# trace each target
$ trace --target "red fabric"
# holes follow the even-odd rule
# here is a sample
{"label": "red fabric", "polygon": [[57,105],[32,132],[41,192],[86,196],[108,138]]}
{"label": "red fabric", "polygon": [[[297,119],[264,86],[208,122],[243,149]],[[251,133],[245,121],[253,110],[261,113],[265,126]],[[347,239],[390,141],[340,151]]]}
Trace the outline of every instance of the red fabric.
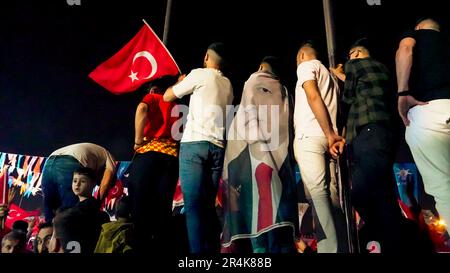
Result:
{"label": "red fabric", "polygon": [[271,189],[272,173],[273,169],[269,166],[261,162],[256,168],[255,175],[258,187],[259,198],[258,211],[258,223],[257,230],[259,231],[273,224],[272,194]]}
{"label": "red fabric", "polygon": [[146,125],[144,129],[144,136],[148,138],[158,138],[173,139],[171,134],[172,126],[178,119],[178,117],[171,117],[172,110],[177,104],[173,102],[164,102],[163,95],[159,94],[148,94],[143,98],[142,102],[148,104],[148,119],[149,121]]}
{"label": "red fabric", "polygon": [[127,93],[135,90],[145,83],[154,79],[167,75],[177,75],[179,72],[179,68],[168,51],[150,27],[146,23],[132,40],[125,45],[122,49],[109,59],[100,65],[93,71],[88,76],[111,92],[117,94]]}
{"label": "red fabric", "polygon": [[7,203],[8,193],[8,189],[6,179],[7,178],[6,171],[6,167],[4,172],[3,173],[0,169],[0,205],[3,204]]}
{"label": "red fabric", "polygon": [[23,209],[16,205],[16,204],[12,203],[9,207],[9,211],[5,222],[5,226],[9,229],[12,229],[12,226],[15,221],[20,220],[24,220],[28,222],[30,221],[29,217],[34,217],[35,219],[39,219],[40,211],[39,209],[31,211],[27,211]]}
{"label": "red fabric", "polygon": [[416,218],[409,207],[403,202],[399,199],[398,198],[398,202],[402,211],[404,215],[407,219],[416,220]]}

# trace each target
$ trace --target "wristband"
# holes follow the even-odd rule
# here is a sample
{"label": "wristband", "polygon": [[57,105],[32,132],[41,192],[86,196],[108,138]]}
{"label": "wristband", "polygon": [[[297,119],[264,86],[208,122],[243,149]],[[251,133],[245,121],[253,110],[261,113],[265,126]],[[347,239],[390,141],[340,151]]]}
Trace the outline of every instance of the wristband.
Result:
{"label": "wristband", "polygon": [[398,92],[397,96],[410,96],[411,94],[409,90],[405,90],[405,91]]}

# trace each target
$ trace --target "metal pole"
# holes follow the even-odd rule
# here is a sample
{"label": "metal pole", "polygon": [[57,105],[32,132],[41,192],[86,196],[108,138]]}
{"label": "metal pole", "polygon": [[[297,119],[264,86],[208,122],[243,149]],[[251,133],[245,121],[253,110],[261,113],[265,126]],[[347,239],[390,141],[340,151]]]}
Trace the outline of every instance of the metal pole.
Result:
{"label": "metal pole", "polygon": [[172,0],[167,0],[166,12],[165,19],[164,29],[163,36],[163,42],[167,47],[168,40],[168,36],[170,24],[171,9],[172,5]]}
{"label": "metal pole", "polygon": [[329,64],[330,67],[335,67],[335,43],[334,28],[334,24],[333,15],[331,9],[331,0],[323,0],[324,17],[325,21],[325,25],[326,35],[327,45]]}
{"label": "metal pole", "polygon": [[[346,176],[342,177],[340,169],[341,167],[345,168],[345,160],[337,160],[337,164],[336,168],[338,173],[337,172],[336,178],[340,182],[339,184],[342,188],[343,208],[345,215],[347,227],[347,241],[350,254],[351,253],[359,252],[357,232],[356,224],[354,216],[354,211],[351,205],[350,194],[350,187],[349,179],[350,175],[348,172]],[[336,67],[335,58],[335,47],[334,22],[332,10],[332,5],[331,0],[323,0],[323,5],[325,25],[327,46],[328,53],[329,67]]]}

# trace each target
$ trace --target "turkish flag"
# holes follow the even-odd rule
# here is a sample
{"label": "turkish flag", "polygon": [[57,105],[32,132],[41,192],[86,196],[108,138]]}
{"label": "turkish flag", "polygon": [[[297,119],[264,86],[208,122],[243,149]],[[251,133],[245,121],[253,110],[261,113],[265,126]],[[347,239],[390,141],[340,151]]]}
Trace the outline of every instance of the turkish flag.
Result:
{"label": "turkish flag", "polygon": [[100,65],[93,71],[89,75],[89,77],[114,94],[121,94],[131,92],[139,88],[142,84],[166,75],[176,75],[180,72],[178,66],[167,49],[148,24],[144,21],[145,24],[132,40],[127,43],[122,49],[109,59]]}
{"label": "turkish flag", "polygon": [[[38,209],[30,211],[25,210],[13,203],[11,203],[9,207],[9,211],[5,222],[5,226],[11,230],[14,223],[14,222],[19,220],[23,220],[28,222],[32,220],[32,218],[39,219],[40,211],[40,209]],[[37,223],[40,221],[36,221]]]}

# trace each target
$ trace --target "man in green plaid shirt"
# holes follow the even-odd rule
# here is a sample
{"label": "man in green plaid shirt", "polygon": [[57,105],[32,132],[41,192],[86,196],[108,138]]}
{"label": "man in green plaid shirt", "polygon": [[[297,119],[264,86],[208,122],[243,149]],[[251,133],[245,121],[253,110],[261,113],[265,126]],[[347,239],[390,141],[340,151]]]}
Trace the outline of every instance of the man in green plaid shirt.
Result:
{"label": "man in green plaid shirt", "polygon": [[365,223],[365,228],[367,235],[367,241],[362,243],[361,249],[365,249],[367,242],[372,241],[380,241],[381,252],[399,252],[404,245],[401,230],[402,215],[397,202],[395,185],[393,173],[393,165],[395,153],[393,126],[393,109],[395,96],[390,87],[389,72],[385,66],[371,57],[365,40],[359,40],[351,48],[348,55],[349,59],[345,66],[345,75],[341,65],[330,71],[345,83],[342,101],[349,106],[346,139],[351,146],[349,153],[352,177],[352,185],[351,196],[353,205]]}

